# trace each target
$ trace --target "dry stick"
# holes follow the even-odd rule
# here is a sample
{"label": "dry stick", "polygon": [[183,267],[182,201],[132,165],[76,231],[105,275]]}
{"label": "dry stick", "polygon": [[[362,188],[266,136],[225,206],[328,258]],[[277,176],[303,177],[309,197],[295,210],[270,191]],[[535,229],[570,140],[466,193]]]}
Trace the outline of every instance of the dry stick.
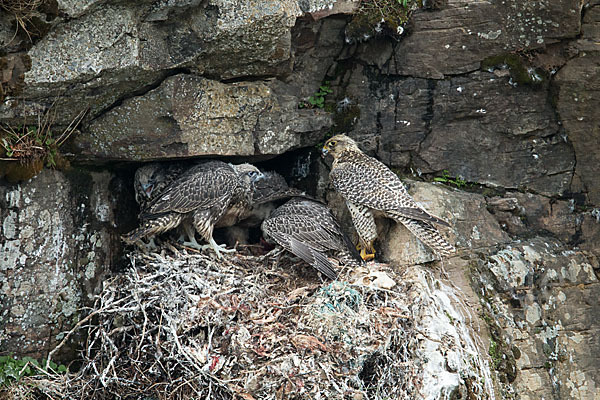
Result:
{"label": "dry stick", "polygon": [[[80,321],[67,333],[63,339],[48,355],[45,368],[47,369],[49,368],[52,356],[64,345],[71,335],[77,331],[79,327],[89,320],[94,316],[106,310],[102,308],[94,311]],[[120,300],[117,300],[113,306],[126,300],[132,296],[128,296]]]}

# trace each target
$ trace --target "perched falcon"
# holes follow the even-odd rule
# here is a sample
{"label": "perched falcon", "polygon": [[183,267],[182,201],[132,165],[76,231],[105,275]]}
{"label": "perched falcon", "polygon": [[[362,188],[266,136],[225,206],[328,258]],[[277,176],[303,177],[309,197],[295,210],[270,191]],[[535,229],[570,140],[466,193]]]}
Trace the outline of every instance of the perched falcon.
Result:
{"label": "perched falcon", "polygon": [[[230,252],[235,250],[227,250],[217,244],[212,237],[213,229],[225,219],[237,220],[240,214],[250,207],[252,196],[252,184],[263,175],[257,168],[249,164],[234,165],[219,161],[211,161],[194,166],[189,169],[165,188],[158,197],[151,201],[141,214],[142,225],[138,228],[124,236],[123,240],[127,243],[133,243],[143,238],[161,233],[174,228],[183,223],[190,241],[183,244],[199,249],[212,248],[220,258],[220,251]],[[195,235],[191,223],[195,229],[210,245],[200,246],[195,239]]]}
{"label": "perched falcon", "polygon": [[409,195],[398,176],[381,162],[363,153],[352,139],[344,135],[336,135],[327,141],[322,150],[323,157],[331,153],[334,159],[330,173],[330,179],[334,187],[345,199],[360,240],[361,256],[365,260],[374,258],[373,242],[377,236],[374,214],[381,214],[396,221],[401,223],[423,242],[440,255],[446,256],[455,251],[454,247],[443,238],[432,223],[449,226],[447,222],[430,214],[416,203]]}
{"label": "perched falcon", "polygon": [[343,264],[354,267],[359,266],[362,262],[352,243],[341,229],[333,214],[329,208],[321,203],[310,199],[296,197],[274,210],[268,218],[263,221],[262,230],[265,236],[271,239],[288,251],[299,257],[331,279],[337,279],[337,273],[327,255],[332,254]]}

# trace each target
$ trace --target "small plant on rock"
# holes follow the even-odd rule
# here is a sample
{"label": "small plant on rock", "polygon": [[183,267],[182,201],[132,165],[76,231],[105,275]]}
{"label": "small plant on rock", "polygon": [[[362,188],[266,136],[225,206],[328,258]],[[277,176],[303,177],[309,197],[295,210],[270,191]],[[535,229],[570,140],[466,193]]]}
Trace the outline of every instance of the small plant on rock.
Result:
{"label": "small plant on rock", "polygon": [[463,188],[467,186],[467,181],[460,177],[461,176],[456,177],[452,177],[447,169],[442,171],[442,175],[441,177],[437,177],[433,178],[434,182],[439,182],[447,184],[451,184],[455,185],[459,189]]}
{"label": "small plant on rock", "polygon": [[12,383],[17,382],[24,376],[33,376],[48,372],[63,373],[69,371],[65,365],[59,365],[54,362],[50,361],[47,371],[45,367],[46,361],[44,359],[41,364],[38,360],[29,357],[24,357],[21,359],[17,359],[10,355],[0,356],[0,390],[3,386],[7,386]]}
{"label": "small plant on rock", "polygon": [[0,160],[7,161],[19,161],[23,164],[33,165],[36,164],[44,164],[49,167],[55,167],[59,148],[75,131],[85,112],[83,111],[58,135],[52,131],[52,126],[54,119],[54,115],[49,111],[42,115],[40,115],[36,125],[32,125],[24,124],[15,128],[11,126],[7,125],[0,126],[0,155],[5,154]]}
{"label": "small plant on rock", "polygon": [[319,88],[317,92],[313,95],[308,98],[308,101],[303,101],[299,104],[299,108],[324,108],[325,104],[325,97],[334,91],[330,87],[330,81],[325,81]]}
{"label": "small plant on rock", "polygon": [[357,11],[356,11],[346,29],[346,40],[349,42],[364,42],[375,36],[389,36],[397,39],[404,33],[404,26],[408,21],[412,12],[416,9],[420,7],[421,2],[414,0],[362,0]]}

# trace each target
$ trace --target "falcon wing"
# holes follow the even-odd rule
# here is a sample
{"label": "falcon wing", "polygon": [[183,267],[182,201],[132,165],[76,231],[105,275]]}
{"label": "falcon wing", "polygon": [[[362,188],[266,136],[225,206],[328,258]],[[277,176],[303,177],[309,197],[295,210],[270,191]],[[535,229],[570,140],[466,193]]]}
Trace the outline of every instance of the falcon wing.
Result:
{"label": "falcon wing", "polygon": [[221,162],[209,162],[192,168],[166,188],[160,196],[150,204],[145,214],[157,214],[169,212],[185,213],[200,209],[207,209],[217,205],[222,205],[228,203],[238,183],[238,179],[234,171],[228,164]]}
{"label": "falcon wing", "polygon": [[286,207],[287,204],[278,209],[267,219],[263,222],[262,227],[265,234],[288,251],[291,252],[316,268],[331,279],[336,279],[337,275],[331,263],[327,258],[325,253],[329,250],[338,250],[341,245],[339,237],[334,236],[325,228],[320,223],[319,219],[314,216],[308,217],[304,215],[294,214],[293,207]]}
{"label": "falcon wing", "polygon": [[321,228],[326,231],[331,239],[331,243],[336,243],[336,247],[329,247],[329,249],[339,251],[345,251],[358,261],[362,262],[360,256],[351,240],[342,229],[330,208],[318,201],[309,199],[299,199],[297,198],[289,202],[297,205],[294,210],[298,214],[306,217],[318,222]]}

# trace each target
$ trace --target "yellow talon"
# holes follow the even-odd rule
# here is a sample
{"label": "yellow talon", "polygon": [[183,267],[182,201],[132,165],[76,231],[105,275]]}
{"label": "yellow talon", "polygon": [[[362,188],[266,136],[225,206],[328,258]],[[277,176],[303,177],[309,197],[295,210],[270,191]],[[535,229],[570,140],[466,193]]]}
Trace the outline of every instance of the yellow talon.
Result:
{"label": "yellow talon", "polygon": [[374,253],[368,253],[367,254],[366,249],[362,248],[360,251],[360,255],[363,260],[365,261],[369,261],[374,259],[375,255]]}
{"label": "yellow talon", "polygon": [[[367,247],[363,247],[361,243],[357,244],[356,249],[360,251],[360,255],[363,260],[365,261],[369,261],[374,259],[375,255],[375,251],[373,246],[371,241],[371,243],[369,243]],[[367,248],[370,252],[371,253],[367,253]]]}

